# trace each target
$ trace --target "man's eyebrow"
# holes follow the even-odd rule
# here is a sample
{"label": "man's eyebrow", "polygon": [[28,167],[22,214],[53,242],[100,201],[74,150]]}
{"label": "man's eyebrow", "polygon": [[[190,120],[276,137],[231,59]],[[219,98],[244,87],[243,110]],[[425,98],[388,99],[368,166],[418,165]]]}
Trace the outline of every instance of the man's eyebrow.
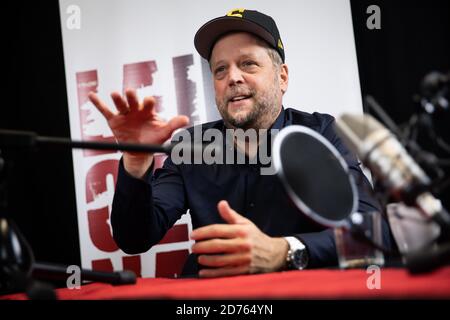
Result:
{"label": "man's eyebrow", "polygon": [[212,62],[211,65],[213,67],[217,66],[217,65],[225,63],[225,60],[220,60],[216,62]]}
{"label": "man's eyebrow", "polygon": [[[251,59],[257,59],[257,56],[253,53],[245,53],[247,54],[241,54],[243,55],[239,56],[239,59],[246,59],[250,58]],[[217,65],[226,63],[226,61],[222,59],[216,62],[212,62],[211,65],[213,67],[217,66]]]}
{"label": "man's eyebrow", "polygon": [[239,58],[244,59],[250,58],[251,59],[255,59],[258,57],[253,53],[247,53],[249,54],[244,54]]}

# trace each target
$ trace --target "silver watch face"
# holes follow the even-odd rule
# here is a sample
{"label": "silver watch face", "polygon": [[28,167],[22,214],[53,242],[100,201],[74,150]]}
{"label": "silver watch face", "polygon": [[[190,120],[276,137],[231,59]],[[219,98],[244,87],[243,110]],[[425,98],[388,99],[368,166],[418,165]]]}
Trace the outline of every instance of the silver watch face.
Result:
{"label": "silver watch face", "polygon": [[291,262],[293,267],[296,269],[303,269],[307,266],[308,262],[308,255],[306,250],[304,249],[300,250],[295,250],[293,253]]}

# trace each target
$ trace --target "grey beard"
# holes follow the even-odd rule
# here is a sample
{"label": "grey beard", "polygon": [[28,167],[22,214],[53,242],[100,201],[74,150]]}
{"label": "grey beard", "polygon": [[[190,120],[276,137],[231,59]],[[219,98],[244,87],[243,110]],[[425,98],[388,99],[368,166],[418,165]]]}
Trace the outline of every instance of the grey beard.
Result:
{"label": "grey beard", "polygon": [[[229,114],[227,109],[228,99],[224,99],[221,103],[217,102],[218,109],[225,123],[230,125],[235,128],[247,129],[252,128],[259,129],[266,126],[265,122],[274,121],[279,109],[275,104],[276,101],[278,101],[278,94],[274,89],[270,94],[260,97],[256,101],[254,106],[250,113],[243,118],[234,118]],[[253,93],[253,98],[257,99],[258,97]]]}
{"label": "grey beard", "polygon": [[260,116],[261,112],[261,105],[257,103],[251,112],[243,118],[235,118],[231,117],[227,111],[228,110],[225,110],[223,115],[222,115],[226,123],[229,123],[232,127],[237,128],[247,129],[253,127],[257,121]]}

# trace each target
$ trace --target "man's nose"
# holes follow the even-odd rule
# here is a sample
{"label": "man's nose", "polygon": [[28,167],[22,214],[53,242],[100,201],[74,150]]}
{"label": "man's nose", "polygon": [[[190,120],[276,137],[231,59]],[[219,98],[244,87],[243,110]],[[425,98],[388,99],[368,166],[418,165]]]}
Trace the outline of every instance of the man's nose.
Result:
{"label": "man's nose", "polygon": [[244,81],[242,70],[241,70],[236,66],[230,66],[228,72],[228,82],[230,86],[232,86],[236,84],[243,83]]}

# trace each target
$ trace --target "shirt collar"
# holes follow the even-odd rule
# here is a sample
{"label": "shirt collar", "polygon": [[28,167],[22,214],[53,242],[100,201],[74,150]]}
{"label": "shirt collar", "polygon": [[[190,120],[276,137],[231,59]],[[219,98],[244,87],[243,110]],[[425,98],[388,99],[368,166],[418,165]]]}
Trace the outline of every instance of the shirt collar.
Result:
{"label": "shirt collar", "polygon": [[271,129],[276,129],[281,130],[285,125],[285,110],[283,106],[282,105],[280,113],[275,121],[272,126]]}

